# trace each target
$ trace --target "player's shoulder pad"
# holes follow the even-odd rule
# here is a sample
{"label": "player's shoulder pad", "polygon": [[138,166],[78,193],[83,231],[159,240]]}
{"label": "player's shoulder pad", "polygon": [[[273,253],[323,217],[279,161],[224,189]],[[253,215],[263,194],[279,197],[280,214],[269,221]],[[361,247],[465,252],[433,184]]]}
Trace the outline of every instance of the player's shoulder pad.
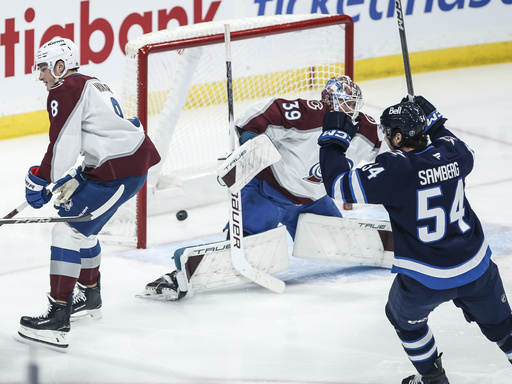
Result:
{"label": "player's shoulder pad", "polygon": [[312,100],[299,98],[294,100],[289,100],[281,99],[281,104],[287,103],[289,106],[289,108],[292,108],[293,104],[298,104],[299,107],[302,107],[306,109],[322,111],[328,112],[329,108],[327,104],[319,100]]}
{"label": "player's shoulder pad", "polygon": [[377,121],[371,116],[366,114],[367,113],[359,112],[358,116],[356,120],[357,121],[358,121],[362,124],[366,124],[377,125]]}
{"label": "player's shoulder pad", "polygon": [[449,135],[444,135],[446,136],[441,136],[435,139],[434,141],[441,140],[439,141],[444,141],[453,144],[454,146],[456,142],[460,141],[457,137]]}
{"label": "player's shoulder pad", "polygon": [[356,120],[359,124],[359,128],[356,134],[363,136],[372,143],[375,147],[380,148],[381,142],[379,138],[377,124],[375,120],[370,116],[360,112]]}
{"label": "player's shoulder pad", "polygon": [[407,153],[399,149],[396,149],[379,154],[376,158],[377,161],[383,164],[386,168],[396,166],[404,163],[409,161]]}

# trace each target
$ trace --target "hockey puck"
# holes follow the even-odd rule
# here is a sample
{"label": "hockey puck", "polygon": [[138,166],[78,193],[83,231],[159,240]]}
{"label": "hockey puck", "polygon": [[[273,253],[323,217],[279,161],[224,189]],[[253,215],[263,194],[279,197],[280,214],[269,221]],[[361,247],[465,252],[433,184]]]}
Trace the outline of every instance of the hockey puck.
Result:
{"label": "hockey puck", "polygon": [[187,212],[185,210],[181,210],[176,213],[176,218],[180,221],[181,221],[185,220],[188,216]]}

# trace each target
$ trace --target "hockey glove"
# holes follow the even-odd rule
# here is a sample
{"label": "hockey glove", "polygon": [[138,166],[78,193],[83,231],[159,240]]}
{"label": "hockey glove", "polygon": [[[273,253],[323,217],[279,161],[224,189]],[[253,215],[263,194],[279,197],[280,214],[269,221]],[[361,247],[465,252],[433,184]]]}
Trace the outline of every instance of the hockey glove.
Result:
{"label": "hockey glove", "polygon": [[254,132],[248,131],[243,131],[240,136],[239,141],[240,145],[244,145],[243,144],[257,136],[258,136],[258,134]]}
{"label": "hockey glove", "polygon": [[323,146],[333,144],[339,145],[345,152],[348,148],[352,139],[357,131],[359,126],[353,122],[350,116],[343,112],[329,112],[324,116],[323,123],[323,131],[318,140],[318,145]]}
{"label": "hockey glove", "polygon": [[37,176],[39,170],[39,166],[32,166],[29,170],[25,178],[26,195],[26,199],[30,206],[37,209],[41,208],[44,205],[49,202],[53,194],[48,190],[46,188],[50,183],[47,181],[38,177]]}
{"label": "hockey glove", "polygon": [[425,114],[427,118],[427,125],[425,129],[425,133],[432,134],[444,124],[447,120],[431,103],[421,96],[414,96],[414,102],[422,109]]}
{"label": "hockey glove", "polygon": [[80,166],[75,170],[74,170],[57,181],[52,191],[59,194],[55,200],[53,205],[58,209],[62,204],[66,203],[83,180],[82,173],[82,167]]}

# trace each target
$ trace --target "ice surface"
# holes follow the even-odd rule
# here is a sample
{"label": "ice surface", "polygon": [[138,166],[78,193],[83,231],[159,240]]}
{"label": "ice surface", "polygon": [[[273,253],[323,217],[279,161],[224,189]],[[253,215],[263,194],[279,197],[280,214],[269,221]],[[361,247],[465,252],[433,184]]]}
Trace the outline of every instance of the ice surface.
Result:
{"label": "ice surface", "polygon": [[[31,347],[15,340],[20,316],[43,314],[47,304],[45,294],[49,289],[49,252],[51,225],[7,225],[0,228],[0,291],[2,307],[0,321],[0,383],[27,383],[29,363],[37,364],[41,383],[322,383],[373,383],[377,384],[396,383],[414,371],[384,313],[384,307],[393,277],[389,270],[344,264],[314,262],[292,258],[290,270],[279,274],[287,283],[286,293],[278,295],[250,283],[198,294],[180,302],[158,302],[135,298],[146,283],[173,269],[172,252],[178,247],[222,239],[221,230],[227,218],[227,204],[219,204],[188,211],[189,219],[179,222],[173,214],[155,217],[149,220],[149,248],[145,250],[103,244],[102,275],[103,319],[72,323],[71,344],[67,352],[58,352],[42,347]],[[447,126],[476,151],[476,168],[467,180],[467,196],[481,219],[508,292],[512,295],[512,206],[510,199],[512,188],[512,92],[512,63],[413,75],[415,93],[426,96],[448,119]],[[444,303],[431,315],[430,322],[440,351],[444,352],[444,365],[452,384],[495,384],[512,383],[512,368],[502,352],[482,335],[476,325],[467,323],[460,310],[450,303]],[[0,141],[1,183],[0,215],[5,215],[24,200],[24,175],[29,166],[39,163],[48,143],[45,135]],[[384,108],[399,101],[406,92],[405,77],[360,82],[366,101],[365,111],[378,118]],[[357,207],[346,216],[369,216],[382,214],[378,207]],[[55,214],[50,206],[37,211],[26,209],[23,216]]]}

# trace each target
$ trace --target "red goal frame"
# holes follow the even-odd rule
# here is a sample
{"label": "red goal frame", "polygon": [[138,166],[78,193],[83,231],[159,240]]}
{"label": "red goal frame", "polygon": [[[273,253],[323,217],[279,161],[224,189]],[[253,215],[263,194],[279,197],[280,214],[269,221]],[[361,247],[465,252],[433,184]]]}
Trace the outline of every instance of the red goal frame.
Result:
{"label": "red goal frame", "polygon": [[[244,30],[231,32],[231,41],[235,41],[245,39],[315,28],[332,25],[345,25],[345,51],[344,55],[345,61],[345,74],[353,78],[354,72],[354,26],[353,19],[347,15],[336,15],[312,19]],[[148,116],[147,112],[148,102],[148,58],[150,54],[160,52],[220,43],[224,43],[224,33],[167,42],[144,45],[138,50],[137,105],[137,115],[143,126],[147,127]],[[145,249],[147,245],[147,186],[146,182],[137,195],[137,248]]]}

